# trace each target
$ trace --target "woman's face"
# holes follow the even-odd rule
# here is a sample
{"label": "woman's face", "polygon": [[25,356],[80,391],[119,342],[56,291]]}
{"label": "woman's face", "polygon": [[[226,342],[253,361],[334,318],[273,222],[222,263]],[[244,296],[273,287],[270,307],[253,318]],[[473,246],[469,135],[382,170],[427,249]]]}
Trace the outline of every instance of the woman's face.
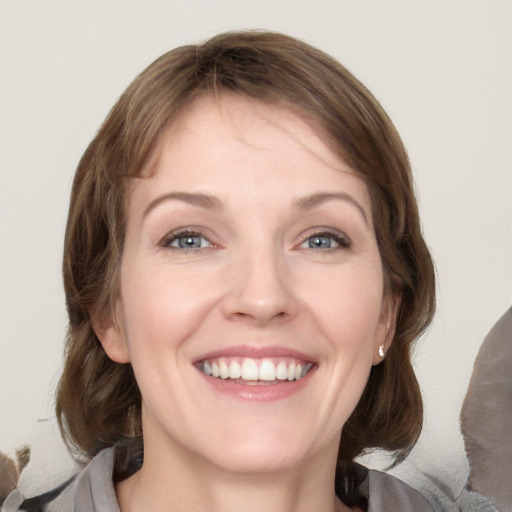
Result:
{"label": "woman's face", "polygon": [[127,209],[126,239],[120,272],[120,287],[115,311],[119,331],[112,324],[99,336],[112,359],[132,364],[143,398],[143,424],[146,452],[162,458],[182,454],[234,471],[258,471],[292,467],[315,458],[336,458],[340,432],[363,392],[372,364],[379,362],[378,348],[385,340],[389,309],[383,299],[383,272],[372,221],[370,198],[364,182],[326,146],[315,129],[285,109],[226,94],[217,100],[207,96],[194,101],[162,136],[152,177],[134,180]]}

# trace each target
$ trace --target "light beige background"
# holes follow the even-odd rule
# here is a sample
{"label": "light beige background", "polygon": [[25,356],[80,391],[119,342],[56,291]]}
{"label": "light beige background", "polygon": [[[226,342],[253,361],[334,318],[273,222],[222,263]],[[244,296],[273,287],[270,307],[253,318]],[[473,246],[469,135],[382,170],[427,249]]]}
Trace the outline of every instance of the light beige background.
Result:
{"label": "light beige background", "polygon": [[[339,59],[374,92],[395,122],[409,150],[417,180],[425,232],[437,263],[439,282],[439,305],[435,323],[417,351],[416,364],[426,402],[426,421],[423,436],[409,464],[440,477],[455,489],[463,483],[466,465],[458,424],[458,416],[477,350],[487,331],[512,302],[512,2],[508,0],[351,1],[259,0],[203,0],[90,0],[86,1],[44,0],[0,0],[0,301],[0,450],[8,451],[32,438],[40,420],[51,417],[54,387],[60,370],[66,320],[60,273],[61,250],[71,181],[77,161],[117,97],[139,71],[162,53],[178,45],[198,41],[225,29],[264,28],[286,32],[316,45]],[[398,469],[407,480],[413,478],[411,470]],[[377,456],[369,464],[382,464]]]}

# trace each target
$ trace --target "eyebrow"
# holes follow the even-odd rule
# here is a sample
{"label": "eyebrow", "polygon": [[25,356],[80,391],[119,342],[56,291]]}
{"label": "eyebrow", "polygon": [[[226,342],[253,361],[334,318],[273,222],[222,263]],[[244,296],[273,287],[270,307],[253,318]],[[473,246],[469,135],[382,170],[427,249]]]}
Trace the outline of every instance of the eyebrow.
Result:
{"label": "eyebrow", "polygon": [[318,192],[320,193],[315,193],[298,198],[295,204],[295,208],[300,211],[311,209],[324,203],[331,200],[341,200],[349,203],[356,207],[363,217],[366,224],[369,225],[368,217],[365,210],[359,202],[354,199],[351,195],[341,192],[337,193]]}
{"label": "eyebrow", "polygon": [[[201,193],[175,192],[171,192],[153,199],[145,209],[143,213],[143,219],[155,208],[162,203],[171,200],[181,201],[204,209],[219,210],[223,209],[223,203],[219,198],[213,195]],[[342,192],[336,193],[319,192],[300,197],[295,202],[295,209],[302,211],[311,209],[324,203],[331,200],[340,200],[345,201],[355,206],[362,216],[366,224],[369,225],[368,219],[364,208],[351,195]]]}
{"label": "eyebrow", "polygon": [[156,198],[148,204],[143,213],[143,219],[155,208],[162,203],[171,200],[181,201],[186,203],[206,209],[219,210],[223,207],[221,200],[217,197],[209,194],[199,193],[177,192],[171,192]]}

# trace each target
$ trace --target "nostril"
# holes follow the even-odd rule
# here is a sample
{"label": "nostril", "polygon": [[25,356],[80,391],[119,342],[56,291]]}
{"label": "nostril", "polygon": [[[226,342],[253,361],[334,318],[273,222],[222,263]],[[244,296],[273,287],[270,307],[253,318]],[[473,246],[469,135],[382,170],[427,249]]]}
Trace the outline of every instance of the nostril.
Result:
{"label": "nostril", "polygon": [[232,312],[229,316],[233,319],[238,321],[245,322],[253,323],[257,325],[264,325],[272,321],[276,320],[283,321],[291,315],[285,311],[279,311],[276,313],[269,310],[263,311],[262,309],[257,311],[240,311]]}
{"label": "nostril", "polygon": [[255,266],[250,264],[245,272],[233,279],[225,293],[222,304],[224,315],[228,318],[249,322],[259,325],[272,321],[278,320],[282,321],[295,315],[297,308],[296,298],[282,273],[277,274],[275,269],[264,272],[263,265]]}

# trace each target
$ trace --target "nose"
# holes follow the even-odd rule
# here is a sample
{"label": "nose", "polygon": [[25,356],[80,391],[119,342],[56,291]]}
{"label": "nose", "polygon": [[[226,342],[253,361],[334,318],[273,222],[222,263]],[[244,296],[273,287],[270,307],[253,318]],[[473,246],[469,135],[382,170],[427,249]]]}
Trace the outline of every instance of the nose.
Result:
{"label": "nose", "polygon": [[292,273],[285,263],[285,256],[275,254],[276,251],[268,250],[261,250],[256,253],[241,255],[238,260],[229,270],[228,277],[230,281],[227,292],[223,301],[223,309],[225,316],[231,319],[248,322],[256,326],[264,326],[272,322],[289,320],[297,314],[298,303],[293,290],[293,280]]}

